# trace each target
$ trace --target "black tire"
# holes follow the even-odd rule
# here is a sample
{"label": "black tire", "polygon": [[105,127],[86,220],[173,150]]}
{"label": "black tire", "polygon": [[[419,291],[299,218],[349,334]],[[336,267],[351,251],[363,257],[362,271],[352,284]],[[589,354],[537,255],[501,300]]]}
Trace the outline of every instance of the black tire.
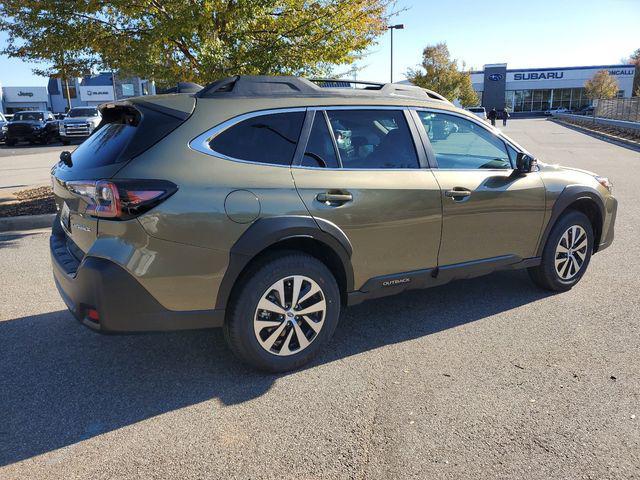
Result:
{"label": "black tire", "polygon": [[[224,328],[225,337],[233,353],[244,362],[258,369],[273,372],[283,372],[298,368],[306,363],[326,345],[332,336],[338,323],[340,312],[340,293],[336,280],[328,268],[320,261],[309,255],[292,251],[284,251],[257,261],[238,281],[239,290],[234,293],[230,303]],[[270,287],[280,280],[293,275],[300,275],[311,279],[321,288],[326,307],[321,328],[312,338],[309,344],[299,352],[284,356],[269,352],[259,343],[254,330],[254,321],[257,314],[258,303]],[[283,332],[284,336],[294,326],[288,325]],[[288,291],[285,296],[292,296],[292,292]],[[314,335],[307,327],[307,333]],[[266,331],[268,337],[271,331]]]}
{"label": "black tire", "polygon": [[[586,215],[578,211],[572,210],[563,214],[557,221],[553,227],[548,237],[543,251],[541,264],[536,267],[529,268],[528,273],[533,282],[544,289],[561,292],[569,290],[578,283],[586,271],[593,251],[594,241],[593,228],[589,219]],[[556,270],[555,262],[556,258],[556,248],[565,232],[572,226],[578,226],[583,228],[586,233],[587,239],[587,244],[585,257],[578,271],[570,279],[563,279]]]}

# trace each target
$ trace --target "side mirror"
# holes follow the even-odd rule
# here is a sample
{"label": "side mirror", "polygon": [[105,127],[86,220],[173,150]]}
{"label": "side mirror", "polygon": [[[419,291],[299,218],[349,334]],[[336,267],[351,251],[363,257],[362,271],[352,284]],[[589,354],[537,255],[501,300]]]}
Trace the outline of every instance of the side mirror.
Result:
{"label": "side mirror", "polygon": [[67,166],[70,167],[72,166],[71,153],[72,152],[66,151],[62,151],[60,154],[60,161]]}
{"label": "side mirror", "polygon": [[536,159],[522,152],[518,152],[516,159],[516,171],[520,173],[528,173],[535,169],[536,163]]}

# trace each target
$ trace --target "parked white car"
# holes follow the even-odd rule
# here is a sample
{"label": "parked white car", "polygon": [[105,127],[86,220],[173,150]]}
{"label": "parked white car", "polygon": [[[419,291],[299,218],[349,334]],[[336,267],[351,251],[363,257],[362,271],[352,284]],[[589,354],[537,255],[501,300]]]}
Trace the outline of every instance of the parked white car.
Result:
{"label": "parked white car", "polygon": [[481,107],[471,107],[467,108],[467,110],[480,118],[487,121],[487,117],[485,108],[480,106]]}
{"label": "parked white car", "polygon": [[571,113],[571,111],[569,109],[565,108],[561,107],[563,108],[558,108],[546,110],[544,113],[546,115],[552,115],[566,113]]}

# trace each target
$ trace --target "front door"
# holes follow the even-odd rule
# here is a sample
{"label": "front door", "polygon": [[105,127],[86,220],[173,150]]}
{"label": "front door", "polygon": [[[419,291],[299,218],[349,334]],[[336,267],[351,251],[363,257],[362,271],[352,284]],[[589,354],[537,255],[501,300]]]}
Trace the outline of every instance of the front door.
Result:
{"label": "front door", "polygon": [[437,165],[433,171],[442,191],[443,213],[442,238],[438,260],[440,266],[513,255],[514,260],[534,257],[542,226],[545,210],[545,188],[539,174],[535,172],[519,174],[513,170],[516,150],[488,128],[475,121],[457,115],[434,111],[417,111],[418,115],[427,134]]}
{"label": "front door", "polygon": [[315,111],[312,127],[300,164],[292,169],[295,184],[307,208],[313,217],[331,222],[339,227],[347,236],[353,247],[354,284],[357,290],[368,280],[375,277],[435,267],[441,231],[441,208],[440,191],[432,172],[422,167],[424,154],[418,155],[406,113],[401,109],[328,109]]}

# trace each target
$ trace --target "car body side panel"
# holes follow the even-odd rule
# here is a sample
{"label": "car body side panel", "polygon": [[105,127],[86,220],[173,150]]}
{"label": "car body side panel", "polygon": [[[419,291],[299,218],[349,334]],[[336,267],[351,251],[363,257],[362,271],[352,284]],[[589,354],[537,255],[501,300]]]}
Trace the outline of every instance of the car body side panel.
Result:
{"label": "car body side panel", "polygon": [[[118,173],[118,178],[148,178],[169,179],[178,186],[178,191],[170,198],[154,209],[140,217],[141,224],[152,237],[214,249],[228,253],[235,242],[256,218],[285,215],[309,215],[295,190],[289,167],[228,160],[193,150],[188,143],[206,130],[240,113],[237,107],[230,105],[219,110],[206,108],[196,109],[190,119],[179,127],[166,138],[139,156]],[[237,190],[244,193],[232,197],[243,201],[226,202],[228,196]],[[253,203],[246,201],[252,194],[257,200]]]}
{"label": "car body side panel", "polygon": [[216,300],[216,293],[223,278],[228,260],[228,255],[215,250],[158,239],[148,235],[136,219],[123,222],[100,220],[99,235],[87,253],[87,257],[95,257],[110,260],[124,268],[164,307],[170,310],[186,311],[214,309]]}
{"label": "car body side panel", "polygon": [[[299,192],[314,218],[328,221],[338,226],[346,235],[353,246],[352,264],[354,269],[354,286],[357,290],[370,278],[393,273],[436,267],[438,247],[440,241],[441,217],[440,190],[431,170],[424,169],[408,170],[355,170],[300,168],[293,168],[292,172]],[[350,192],[354,200],[340,206],[330,206],[316,200],[317,195],[330,190]]]}
{"label": "car body side panel", "polygon": [[[539,174],[535,171],[524,175],[515,174],[513,170],[453,170],[435,169],[434,173],[443,191],[443,223],[442,240],[438,261],[439,265],[447,265],[506,255],[514,255],[522,259],[535,256],[538,237],[543,227],[545,211],[545,194],[544,185]],[[445,192],[458,187],[471,190],[471,195],[461,200],[445,196]]]}

